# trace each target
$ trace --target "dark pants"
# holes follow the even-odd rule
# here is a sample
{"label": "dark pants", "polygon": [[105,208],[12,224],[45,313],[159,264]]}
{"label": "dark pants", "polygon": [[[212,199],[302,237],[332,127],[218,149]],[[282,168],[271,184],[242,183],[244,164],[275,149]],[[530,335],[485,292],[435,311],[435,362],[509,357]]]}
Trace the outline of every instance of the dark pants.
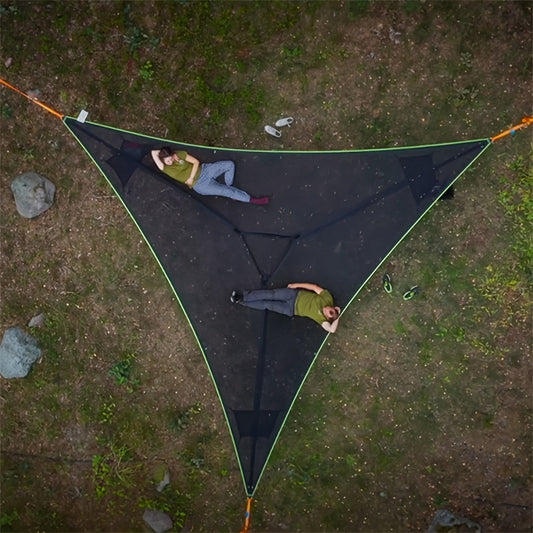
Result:
{"label": "dark pants", "polygon": [[277,288],[279,289],[244,291],[241,305],[260,310],[268,310],[290,316],[294,316],[294,308],[298,290],[287,288]]}

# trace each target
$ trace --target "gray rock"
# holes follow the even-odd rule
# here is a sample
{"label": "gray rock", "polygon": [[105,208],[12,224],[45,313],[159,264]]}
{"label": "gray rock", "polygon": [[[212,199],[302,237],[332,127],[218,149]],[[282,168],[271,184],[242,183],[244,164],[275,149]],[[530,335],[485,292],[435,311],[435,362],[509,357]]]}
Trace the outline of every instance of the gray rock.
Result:
{"label": "gray rock", "polygon": [[156,489],[158,492],[162,492],[166,486],[170,485],[170,475],[168,470],[166,470],[164,474],[164,476],[162,480],[157,484]]}
{"label": "gray rock", "polygon": [[33,218],[41,214],[52,206],[56,189],[54,184],[46,178],[34,172],[29,172],[18,176],[11,184],[11,189],[13,193],[17,210],[22,217]]}
{"label": "gray rock", "polygon": [[38,89],[32,89],[27,92],[27,94],[30,98],[39,100],[41,96],[41,91]]}
{"label": "gray rock", "polygon": [[173,523],[171,519],[167,514],[160,511],[150,509],[146,509],[143,515],[143,520],[152,528],[155,533],[164,533],[169,530],[173,528]]}
{"label": "gray rock", "polygon": [[44,313],[40,313],[32,318],[27,326],[32,327],[41,327],[44,325],[45,317]]}
{"label": "gray rock", "polygon": [[[482,533],[481,525],[462,516],[453,514],[453,513],[445,509],[440,509],[435,514],[433,521],[428,530],[428,533],[435,533],[454,532],[461,531],[475,533]],[[464,525],[468,529],[463,529]]]}
{"label": "gray rock", "polygon": [[42,351],[35,339],[18,327],[11,327],[6,330],[0,344],[0,374],[5,378],[16,378],[25,377],[29,372],[33,364],[41,356]]}
{"label": "gray rock", "polygon": [[170,484],[170,473],[168,467],[163,463],[158,463],[155,467],[153,473],[153,479],[156,484],[156,489],[158,492],[162,492],[166,486]]}

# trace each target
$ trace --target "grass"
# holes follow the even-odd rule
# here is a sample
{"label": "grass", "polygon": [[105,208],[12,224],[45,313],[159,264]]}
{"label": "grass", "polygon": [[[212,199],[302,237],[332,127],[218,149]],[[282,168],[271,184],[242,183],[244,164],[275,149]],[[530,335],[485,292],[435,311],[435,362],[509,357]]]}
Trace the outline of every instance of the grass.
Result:
{"label": "grass", "polygon": [[[427,529],[437,508],[444,507],[479,522],[489,531],[516,531],[531,528],[527,513],[531,492],[531,397],[529,389],[530,305],[532,252],[531,149],[527,130],[494,146],[457,182],[454,200],[439,203],[392,254],[343,317],[342,327],[327,345],[304,386],[271,457],[258,490],[252,516],[253,531],[398,531]],[[489,136],[520,120],[531,77],[531,5],[527,2],[286,2],[112,2],[54,2],[46,4],[0,0],[2,77],[24,90],[39,89],[45,102],[74,117],[84,107],[92,119],[127,129],[201,144],[260,149],[346,149],[443,142]],[[32,329],[45,354],[26,379],[3,381],[1,530],[93,531],[141,531],[143,509],[160,509],[174,518],[174,530],[233,531],[243,523],[244,497],[240,476],[218,400],[185,319],[137,231],[79,146],[59,124],[16,94],[0,91],[2,185],[5,191],[15,176],[32,169],[53,180],[58,189],[55,207],[35,221],[20,219],[8,194],[1,196],[1,327],[24,326],[39,312],[46,314],[45,326]],[[287,113],[297,121],[280,143],[265,136],[261,126]],[[151,470],[163,462],[170,469],[171,483],[161,494],[155,490]],[[379,280],[385,271],[393,276],[394,294],[384,294]],[[406,303],[400,294],[416,283],[423,291]],[[401,33],[399,45],[389,39],[390,27]]]}

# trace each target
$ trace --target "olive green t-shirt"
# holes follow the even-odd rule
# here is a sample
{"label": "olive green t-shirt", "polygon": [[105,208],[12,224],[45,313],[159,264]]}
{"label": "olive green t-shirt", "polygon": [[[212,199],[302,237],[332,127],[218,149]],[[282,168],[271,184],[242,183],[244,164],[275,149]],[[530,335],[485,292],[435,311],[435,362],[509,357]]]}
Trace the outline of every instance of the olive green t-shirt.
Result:
{"label": "olive green t-shirt", "polygon": [[295,315],[310,318],[319,324],[321,324],[327,320],[322,313],[322,308],[328,306],[334,307],[334,302],[331,293],[327,290],[323,290],[320,294],[307,290],[299,290],[295,303]]}
{"label": "olive green t-shirt", "polygon": [[[193,164],[185,160],[187,156],[187,152],[183,151],[179,151],[175,153],[179,157],[179,161],[174,161],[172,165],[169,166],[165,165],[163,169],[164,173],[173,179],[181,183],[185,183],[190,177]],[[201,166],[200,165],[196,174],[193,179],[192,185],[195,184],[200,172]]]}

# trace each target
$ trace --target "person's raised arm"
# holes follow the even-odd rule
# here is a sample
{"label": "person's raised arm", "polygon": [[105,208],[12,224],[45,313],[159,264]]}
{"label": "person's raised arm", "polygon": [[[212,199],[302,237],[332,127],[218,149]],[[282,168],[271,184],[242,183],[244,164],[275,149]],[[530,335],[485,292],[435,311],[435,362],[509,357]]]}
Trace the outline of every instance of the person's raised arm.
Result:
{"label": "person's raised arm", "polygon": [[319,294],[325,290],[321,287],[315,284],[309,283],[292,283],[288,285],[288,288],[295,289],[303,289],[311,291],[317,293],[315,294]]}
{"label": "person's raised arm", "polygon": [[322,322],[322,324],[321,324],[323,328],[324,329],[330,333],[335,333],[337,329],[340,318],[340,315],[338,318],[331,323],[327,321]]}
{"label": "person's raised arm", "polygon": [[325,321],[321,324],[323,328],[324,329],[330,333],[334,333],[337,329],[340,318],[341,312],[341,308],[337,306],[333,309],[335,309],[337,313],[337,317],[333,322]]}
{"label": "person's raised arm", "polygon": [[193,185],[193,181],[194,177],[197,173],[200,163],[198,159],[194,157],[189,154],[188,153],[185,159],[186,161],[192,164],[192,167],[190,177],[186,180],[185,184],[190,187],[194,186]]}
{"label": "person's raised arm", "polygon": [[164,168],[164,164],[161,160],[159,154],[159,150],[152,150],[151,153],[152,158],[159,169],[160,170],[162,171]]}

